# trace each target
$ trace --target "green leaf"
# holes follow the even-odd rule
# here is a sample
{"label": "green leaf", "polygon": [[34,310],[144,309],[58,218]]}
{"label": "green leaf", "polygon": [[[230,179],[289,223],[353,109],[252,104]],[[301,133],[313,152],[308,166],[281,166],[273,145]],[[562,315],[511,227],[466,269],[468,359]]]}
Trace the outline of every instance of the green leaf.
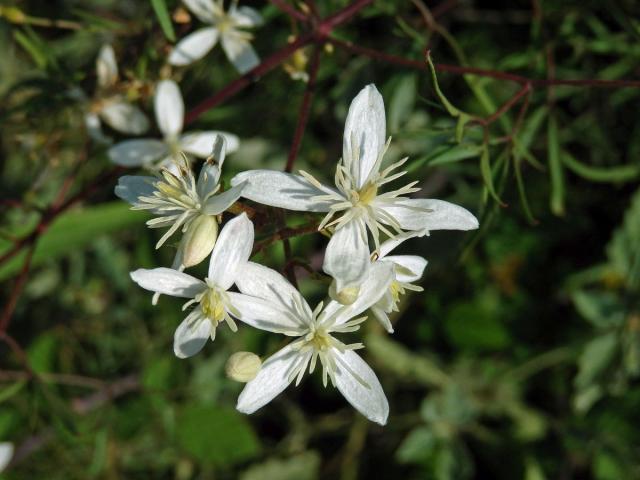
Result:
{"label": "green leaf", "polygon": [[426,56],[426,60],[430,71],[433,87],[438,98],[449,114],[453,117],[457,117],[464,113],[451,104],[441,90],[438,81],[435,66],[433,63],[429,51]]}
{"label": "green leaf", "polygon": [[578,373],[575,379],[575,383],[576,387],[583,389],[589,386],[596,381],[599,376],[606,370],[614,358],[619,346],[619,338],[617,332],[610,332],[599,336],[587,343],[578,361]]}
{"label": "green leaf", "polygon": [[314,480],[319,477],[319,472],[321,461],[319,454],[313,451],[308,451],[285,459],[278,459],[272,458],[260,464],[254,465],[240,476],[240,480]]}
{"label": "green leaf", "polygon": [[46,68],[48,56],[43,50],[41,42],[35,37],[27,31],[15,30],[13,33],[15,39],[31,57],[36,65],[41,69]]}
{"label": "green leaf", "polygon": [[497,192],[494,185],[493,176],[493,172],[491,166],[490,159],[489,148],[485,145],[480,156],[480,168],[481,174],[484,184],[492,198],[500,205],[504,205]]}
{"label": "green leaf", "polygon": [[27,351],[27,355],[31,369],[37,373],[44,373],[53,371],[57,347],[57,338],[52,334],[41,334],[29,347]]}
{"label": "green leaf", "polygon": [[625,319],[625,309],[618,297],[614,294],[610,292],[586,292],[583,290],[578,290],[572,293],[572,299],[576,308],[581,315],[594,326],[600,328],[604,328],[617,327],[622,325]]}
{"label": "green leaf", "polygon": [[178,444],[198,461],[204,464],[216,466],[226,466],[236,464],[255,457],[260,452],[260,442],[246,419],[234,409],[202,404],[192,404],[186,406],[178,415],[176,432]]}
{"label": "green leaf", "polygon": [[4,401],[8,400],[21,391],[24,386],[26,385],[27,381],[25,380],[20,380],[8,386],[3,385],[0,391],[0,403],[4,402]]}
{"label": "green leaf", "polygon": [[640,177],[640,163],[630,165],[626,165],[606,167],[594,167],[582,163],[566,151],[562,151],[562,161],[565,166],[579,176],[593,182],[608,183],[619,183],[633,181]]}
{"label": "green leaf", "polygon": [[556,215],[560,216],[564,215],[565,209],[565,198],[564,175],[561,159],[557,122],[554,115],[550,115],[548,122],[548,159],[551,182],[551,196],[550,201],[551,211]]}
{"label": "green leaf", "polygon": [[391,98],[389,105],[388,123],[390,132],[397,132],[402,124],[409,116],[413,112],[416,96],[417,75],[413,74],[409,74],[402,77],[398,83]]}
{"label": "green leaf", "polygon": [[521,160],[517,158],[514,151],[514,168],[517,186],[521,205],[527,219],[531,224],[537,224],[538,222],[534,216],[530,207],[528,199],[526,192],[524,181],[522,175]]}
{"label": "green leaf", "polygon": [[[66,212],[56,219],[45,233],[38,240],[32,260],[32,268],[71,252],[76,251],[92,243],[98,235],[110,233],[136,224],[142,226],[148,216],[141,212],[133,211],[123,202],[118,201]],[[0,280],[4,280],[19,272],[23,265],[26,251],[22,252],[0,266]],[[13,244],[0,236],[0,255],[11,249]],[[18,232],[10,232],[17,237],[23,236],[29,232],[22,231]]]}
{"label": "green leaf", "polygon": [[395,454],[396,459],[400,463],[422,463],[432,452],[437,443],[437,439],[431,428],[423,427],[417,427],[407,435],[398,448]]}
{"label": "green leaf", "polygon": [[169,13],[167,7],[165,0],[150,0],[154,11],[162,29],[165,36],[169,41],[174,42],[176,39],[175,34]]}
{"label": "green leaf", "polygon": [[614,233],[612,238],[606,248],[607,254],[615,270],[621,275],[626,278],[627,284],[632,288],[637,288],[640,281],[640,189],[633,194],[631,204],[625,213],[623,223]]}
{"label": "green leaf", "polygon": [[436,148],[428,155],[417,159],[411,162],[407,167],[407,172],[413,172],[425,165],[429,167],[457,162],[463,160],[479,156],[483,150],[484,146],[472,144],[462,144],[448,145],[441,145]]}

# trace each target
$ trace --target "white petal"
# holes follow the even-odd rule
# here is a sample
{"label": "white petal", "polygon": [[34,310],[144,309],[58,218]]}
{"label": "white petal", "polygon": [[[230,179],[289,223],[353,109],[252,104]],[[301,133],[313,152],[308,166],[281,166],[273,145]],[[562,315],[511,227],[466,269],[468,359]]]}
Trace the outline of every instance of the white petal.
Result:
{"label": "white petal", "polygon": [[236,9],[232,6],[228,13],[230,17],[232,17],[236,25],[245,28],[251,28],[259,26],[263,24],[263,19],[259,12],[254,9],[250,7],[243,6]]}
{"label": "white petal", "polygon": [[258,203],[291,210],[302,211],[325,212],[329,210],[331,203],[312,200],[314,196],[327,194],[309,183],[302,176],[269,170],[248,170],[237,175],[230,181],[233,186],[248,180],[248,184],[243,193],[243,197]]}
{"label": "white petal", "polygon": [[246,184],[240,184],[222,193],[213,196],[208,199],[204,207],[204,212],[208,215],[217,215],[225,211],[241,197],[243,189],[245,188]]}
{"label": "white petal", "polygon": [[226,145],[226,153],[231,153],[238,149],[239,144],[239,140],[237,136],[228,132],[216,131],[205,131],[201,132],[194,132],[183,135],[180,139],[180,148],[186,152],[202,158],[205,158],[211,155],[215,140],[218,135],[222,135],[225,137]]}
{"label": "white petal", "polygon": [[423,257],[411,255],[399,255],[395,256],[387,256],[381,261],[386,262],[392,262],[395,266],[395,277],[397,281],[410,283],[419,280],[422,276],[428,262]]}
{"label": "white petal", "polygon": [[139,135],[147,131],[149,127],[149,122],[144,113],[137,107],[127,102],[116,100],[105,105],[99,113],[106,123],[111,127],[120,132],[132,135]]}
{"label": "white petal", "polygon": [[327,246],[323,266],[325,272],[336,279],[336,289],[338,293],[344,288],[362,282],[371,262],[366,230],[363,220],[359,218],[355,218],[337,230],[332,237]]}
{"label": "white petal", "polygon": [[[265,299],[280,306],[285,311],[298,313],[301,318],[310,318],[312,312],[306,301],[295,287],[284,277],[274,270],[265,266],[252,262],[248,262],[243,265],[236,281],[236,285],[241,292],[245,294]],[[303,311],[299,312],[299,307],[302,307]]]}
{"label": "white petal", "polygon": [[113,86],[117,82],[118,74],[118,69],[114,51],[111,45],[105,44],[101,48],[96,61],[96,69],[99,88],[105,88]]}
{"label": "white petal", "polygon": [[391,264],[384,262],[376,262],[371,265],[366,280],[361,284],[358,296],[355,302],[341,309],[333,325],[339,325],[359,315],[377,302],[387,291],[393,279],[393,268]]}
{"label": "white petal", "polygon": [[200,197],[205,197],[207,193],[213,190],[218,185],[222,167],[226,156],[226,140],[224,135],[216,135],[213,140],[212,150],[209,156],[203,165],[200,172],[197,183],[197,191]]}
{"label": "white petal", "polygon": [[187,298],[193,298],[206,287],[205,283],[185,273],[168,268],[161,267],[153,269],[139,269],[130,273],[131,278],[143,288],[147,290],[172,296]]}
{"label": "white petal", "polygon": [[[386,397],[378,379],[373,371],[358,354],[351,350],[341,352],[334,348],[332,352],[336,360],[337,368],[335,376],[336,386],[350,404],[368,419],[381,425],[385,425],[388,417],[389,407]],[[361,384],[363,380],[366,385]],[[361,380],[357,379],[354,374]]]}
{"label": "white petal", "polygon": [[383,308],[376,305],[371,307],[370,311],[372,312],[374,316],[388,333],[394,333],[394,330],[390,320],[384,308]]}
{"label": "white petal", "polygon": [[208,277],[222,289],[227,290],[234,283],[239,265],[240,266],[248,261],[253,247],[254,233],[253,225],[244,212],[230,221],[229,221],[222,230],[219,236],[212,253],[209,266]]}
{"label": "white petal", "polygon": [[101,126],[101,122],[99,116],[94,113],[87,113],[84,117],[85,125],[88,135],[95,141],[99,143],[106,144],[111,144],[113,140],[111,137],[105,135],[102,130]]}
{"label": "white petal", "polygon": [[384,205],[379,207],[395,218],[403,229],[410,230],[470,230],[477,229],[479,225],[476,217],[464,208],[445,201],[432,199],[402,199],[391,205]]}
{"label": "white petal", "polygon": [[183,38],[174,48],[169,55],[168,61],[171,65],[178,66],[183,66],[188,65],[202,58],[214,47],[218,40],[219,36],[219,31],[212,26],[207,28],[199,29]]}
{"label": "white petal", "polygon": [[174,353],[179,358],[185,358],[190,357],[198,353],[204,346],[211,335],[212,325],[208,319],[204,319],[196,324],[191,324],[186,318],[177,328],[174,335]]}
{"label": "white petal", "polygon": [[236,317],[241,321],[259,329],[271,332],[298,336],[303,334],[307,329],[306,324],[289,313],[279,304],[271,301],[240,293],[228,292],[229,297],[231,304],[240,315]]}
{"label": "white petal", "polygon": [[237,69],[239,73],[243,74],[249,71],[259,64],[260,60],[249,42],[245,39],[237,32],[231,30],[224,33],[221,40],[222,46],[227,56]]}
{"label": "white petal", "polygon": [[138,139],[134,140],[127,140],[119,143],[108,149],[108,156],[113,163],[123,166],[131,167],[148,165],[160,159],[166,155],[168,151],[165,143],[161,141],[153,139]]}
{"label": "white petal", "polygon": [[154,103],[155,107],[156,121],[161,132],[167,137],[172,137],[176,136],[182,131],[184,115],[184,106],[183,99],[178,86],[173,80],[162,80],[157,84]]}
{"label": "white petal", "polygon": [[428,232],[415,231],[413,232],[406,232],[387,240],[381,244],[379,252],[379,258],[383,258],[405,241],[413,238],[422,236],[427,234]]}
{"label": "white petal", "polygon": [[14,445],[10,442],[0,442],[0,474],[8,466],[11,461],[13,457],[14,451]]}
{"label": "white petal", "polygon": [[289,379],[291,370],[299,358],[299,352],[293,349],[288,345],[274,354],[265,361],[257,376],[245,386],[238,399],[236,407],[239,411],[249,415],[268,403],[279,394],[286,389],[293,379]]}
{"label": "white petal", "polygon": [[[363,88],[353,100],[350,106],[345,125],[343,144],[343,159],[352,161],[352,174],[356,180],[359,189],[363,186],[372,170],[385,142],[386,123],[384,105],[382,97],[374,85],[370,84]],[[359,157],[356,153],[359,148]]]}
{"label": "white petal", "polygon": [[183,0],[183,2],[191,12],[195,14],[202,22],[206,23],[210,23],[214,21],[215,17],[216,7],[213,0]]}
{"label": "white petal", "polygon": [[153,184],[158,180],[154,177],[146,176],[133,176],[128,175],[118,178],[118,184],[115,188],[115,194],[120,198],[126,201],[132,205],[137,205],[139,196],[152,196],[154,191],[156,190]]}

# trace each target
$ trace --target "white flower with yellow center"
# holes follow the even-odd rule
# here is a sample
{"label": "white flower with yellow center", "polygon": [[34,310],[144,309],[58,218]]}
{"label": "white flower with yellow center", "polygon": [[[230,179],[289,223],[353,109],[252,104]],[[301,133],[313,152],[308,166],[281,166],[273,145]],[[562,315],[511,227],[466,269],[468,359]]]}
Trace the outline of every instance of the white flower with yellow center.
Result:
{"label": "white flower with yellow center", "polygon": [[172,161],[180,160],[182,153],[205,159],[210,153],[215,137],[221,135],[225,137],[227,153],[237,150],[239,143],[237,136],[226,132],[216,131],[205,131],[189,133],[182,133],[184,117],[184,102],[178,86],[173,80],[162,80],[157,84],[154,101],[156,121],[163,136],[163,140],[153,139],[134,139],[121,142],[112,147],[108,151],[108,155],[111,161],[121,166],[154,168],[172,165]]}
{"label": "white flower with yellow center", "polygon": [[262,25],[262,18],[257,11],[249,7],[238,7],[238,0],[233,0],[228,11],[224,11],[224,0],[183,0],[184,4],[203,22],[212,26],[197,30],[187,36],[178,43],[171,53],[168,60],[171,65],[178,66],[188,65],[204,57],[216,44],[219,39],[226,55],[240,73],[243,74],[255,67],[259,63],[259,59],[250,43],[254,36],[243,29],[256,27]]}
{"label": "white flower with yellow center", "polygon": [[464,208],[441,200],[407,198],[406,196],[419,190],[415,181],[399,189],[384,193],[380,191],[384,185],[402,176],[407,172],[396,170],[406,163],[404,159],[382,170],[381,165],[389,143],[385,141],[385,111],[382,97],[374,85],[368,85],[352,100],[345,124],[342,159],[338,163],[335,175],[335,188],[326,186],[304,171],[298,175],[266,170],[244,171],[232,179],[232,186],[247,181],[242,197],[264,204],[296,211],[328,212],[318,229],[334,226],[335,232],[328,244],[323,269],[339,281],[338,292],[363,278],[369,265],[368,229],[371,233],[377,250],[381,233],[393,238],[405,231],[424,231],[444,229],[467,230],[478,228],[478,220]]}
{"label": "white flower with yellow center", "polygon": [[143,112],[137,107],[126,100],[122,93],[117,90],[117,86],[119,73],[113,48],[107,44],[101,48],[96,61],[96,68],[98,84],[96,93],[92,101],[88,112],[85,116],[85,123],[89,133],[93,139],[106,143],[112,140],[104,135],[101,128],[101,120],[114,129],[122,133],[133,135],[139,135],[147,131],[149,127],[149,121]]}
{"label": "white flower with yellow center", "polygon": [[364,347],[361,343],[344,343],[333,335],[357,331],[366,317],[356,318],[376,302],[388,287],[392,279],[391,266],[381,263],[371,267],[368,279],[362,286],[358,299],[348,307],[331,300],[326,306],[321,303],[313,311],[298,291],[283,276],[271,269],[248,261],[237,278],[236,284],[241,292],[264,300],[264,303],[246,302],[238,307],[241,320],[257,328],[294,337],[293,341],[267,359],[262,365],[255,378],[248,382],[238,398],[237,410],[250,414],[267,404],[293,382],[300,383],[307,370],[312,373],[319,362],[322,369],[323,383],[326,387],[329,381],[338,389],[351,405],[369,419],[380,424],[385,424],[388,416],[388,403],[381,386],[374,372],[355,351]]}
{"label": "white flower with yellow center", "polygon": [[191,299],[185,303],[183,310],[194,307],[177,329],[174,336],[174,353],[181,358],[193,356],[201,350],[208,339],[215,340],[216,329],[221,322],[226,322],[232,331],[236,331],[237,327],[233,317],[240,319],[240,311],[259,310],[264,301],[241,293],[229,292],[243,266],[247,261],[252,251],[254,235],[253,224],[244,213],[227,223],[221,231],[219,238],[211,254],[207,278],[203,281],[185,273],[167,268],[141,269],[131,272],[131,278],[143,288],[161,294]]}
{"label": "white flower with yellow center", "polygon": [[160,248],[170,236],[181,229],[183,236],[172,268],[181,269],[198,264],[210,254],[216,241],[218,230],[218,216],[230,207],[241,195],[244,185],[241,184],[219,194],[220,186],[219,181],[226,150],[224,136],[217,136],[214,141],[212,154],[203,165],[197,181],[188,162],[184,161],[179,163],[175,173],[164,168],[157,177],[139,176],[124,176],[120,178],[115,190],[116,195],[130,203],[133,210],[146,210],[157,216],[146,223],[151,228],[169,228],[157,243],[156,248]]}

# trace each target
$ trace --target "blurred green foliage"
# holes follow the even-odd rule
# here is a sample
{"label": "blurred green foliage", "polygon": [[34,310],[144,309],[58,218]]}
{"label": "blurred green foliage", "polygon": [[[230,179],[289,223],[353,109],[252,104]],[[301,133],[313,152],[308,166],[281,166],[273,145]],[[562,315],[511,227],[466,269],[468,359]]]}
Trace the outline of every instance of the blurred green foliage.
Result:
{"label": "blurred green foliage", "polygon": [[[136,268],[171,264],[173,249],[153,250],[159,234],[144,227],[144,217],[113,198],[113,180],[96,186],[90,196],[55,219],[37,241],[28,278],[7,331],[24,351],[24,357],[6,341],[0,344],[0,439],[16,443],[16,462],[4,475],[8,479],[171,478],[312,479],[316,478],[527,479],[580,478],[606,480],[639,478],[640,270],[640,119],[637,113],[639,88],[534,87],[521,117],[523,99],[485,128],[473,119],[489,117],[518,92],[519,85],[503,80],[407,67],[353,54],[337,45],[323,51],[314,100],[297,167],[331,176],[341,151],[343,123],[351,97],[366,83],[375,82],[386,100],[392,159],[410,155],[409,174],[420,181],[423,195],[450,200],[477,212],[482,229],[474,233],[434,232],[428,239],[411,239],[402,249],[428,258],[422,293],[405,298],[392,337],[372,322],[365,323],[365,355],[378,374],[392,408],[386,428],[367,423],[335,392],[313,375],[250,418],[233,410],[241,385],[224,378],[224,362],[234,351],[274,352],[281,339],[241,326],[237,335],[225,330],[198,356],[185,362],[172,356],[172,334],[181,317],[179,302],[165,297],[153,308],[149,294],[133,286],[127,273]],[[74,195],[111,169],[103,146],[89,141],[82,120],[96,86],[94,59],[103,42],[113,43],[118,59],[122,92],[152,117],[153,83],[167,75],[179,81],[189,109],[238,77],[219,48],[190,68],[170,71],[164,62],[172,42],[198,25],[175,0],[3,1],[0,11],[0,79],[1,257],[34,228],[70,178],[69,195]],[[430,25],[414,2],[378,0],[332,34],[336,38],[422,63],[427,45],[435,62],[515,73],[534,79],[557,78],[611,80],[640,77],[640,12],[636,1],[429,1]],[[220,128],[241,136],[241,149],[227,159],[223,181],[245,168],[284,168],[305,85],[279,68],[198,119],[193,128]],[[319,272],[324,239],[313,235],[291,241],[302,290],[311,303],[323,299],[328,284]],[[264,59],[301,30],[271,3],[246,1],[262,12],[266,25],[255,31],[255,47]],[[26,251],[0,264],[3,304],[10,299],[26,256]],[[280,270],[285,265],[282,247],[276,243],[260,254],[258,260]],[[347,5],[347,0],[317,0],[323,17]],[[268,239],[271,218],[265,218],[256,240]],[[291,213],[286,220],[292,226],[304,223],[308,217]]]}

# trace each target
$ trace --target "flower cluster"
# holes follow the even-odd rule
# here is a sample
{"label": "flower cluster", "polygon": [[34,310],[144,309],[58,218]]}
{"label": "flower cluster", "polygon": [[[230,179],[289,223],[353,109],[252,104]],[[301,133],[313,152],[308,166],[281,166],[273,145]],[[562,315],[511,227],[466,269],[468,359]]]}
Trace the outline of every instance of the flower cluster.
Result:
{"label": "flower cluster", "polygon": [[[408,197],[419,191],[416,180],[392,191],[386,187],[407,173],[401,170],[407,158],[383,167],[390,140],[386,138],[386,122],[383,98],[373,84],[365,87],[351,102],[344,131],[342,158],[337,163],[333,186],[327,186],[310,173],[301,170],[298,175],[267,170],[248,170],[233,177],[227,190],[220,181],[226,155],[239,147],[237,136],[217,130],[183,133],[185,105],[177,83],[165,78],[155,85],[155,119],[161,138],[131,138],[109,147],[108,155],[112,162],[123,167],[143,167],[152,174],[121,176],[114,193],[136,209],[150,212],[149,227],[166,229],[155,247],[160,249],[170,237],[181,234],[172,268],[139,269],[131,273],[132,280],[153,294],[154,305],[161,294],[187,299],[182,310],[187,312],[174,333],[174,354],[181,359],[196,355],[224,322],[235,333],[239,323],[292,338],[287,345],[263,361],[252,352],[237,352],[228,359],[226,371],[229,377],[246,384],[237,401],[238,410],[250,414],[268,403],[292,383],[299,384],[307,371],[322,370],[323,385],[334,385],[353,406],[367,418],[382,425],[387,421],[389,406],[379,380],[356,351],[364,348],[363,342],[348,343],[344,335],[358,331],[370,312],[390,334],[394,331],[389,315],[397,310],[401,296],[408,291],[423,291],[417,283],[428,262],[420,256],[390,254],[403,241],[441,229],[469,230],[479,227],[476,218],[463,208],[444,201]],[[298,211],[323,213],[317,228],[331,237],[325,250],[323,271],[332,278],[326,299],[312,308],[294,286],[274,269],[250,261],[254,247],[254,225],[246,212],[236,216],[221,226],[223,214],[242,198],[268,206]],[[234,1],[226,12],[222,0],[183,0],[188,9],[207,26],[186,36],[169,52],[168,65],[184,67],[205,56],[218,41],[240,74],[249,71],[259,63],[246,29],[261,25],[262,19],[257,12]],[[139,135],[149,130],[149,120],[118,90],[118,72],[113,49],[105,45],[97,60],[98,87],[86,123],[94,138],[103,141],[100,120],[124,134]],[[207,278],[202,280],[184,272],[209,257]],[[193,172],[193,157],[204,159],[198,175]]]}

